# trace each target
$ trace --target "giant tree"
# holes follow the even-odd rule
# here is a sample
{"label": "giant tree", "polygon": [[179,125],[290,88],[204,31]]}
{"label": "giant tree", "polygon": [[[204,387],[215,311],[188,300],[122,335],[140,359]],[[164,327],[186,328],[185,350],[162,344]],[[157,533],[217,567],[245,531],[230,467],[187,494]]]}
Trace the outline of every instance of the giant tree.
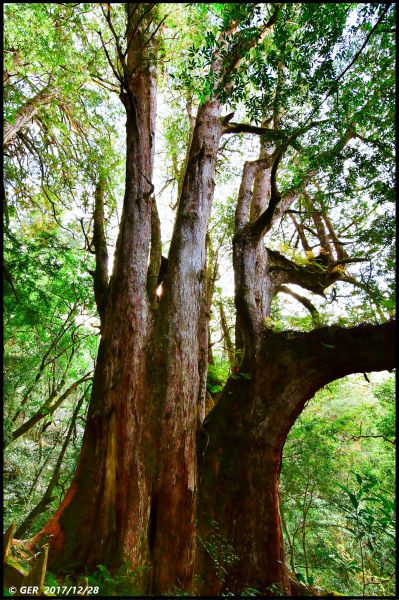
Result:
{"label": "giant tree", "polygon": [[[92,249],[95,255],[94,291],[101,323],[101,336],[86,427],[77,470],[62,504],[36,538],[37,543],[49,536],[51,568],[81,572],[102,563],[113,570],[126,563],[145,568],[141,588],[150,593],[170,592],[176,587],[210,594],[226,589],[237,593],[249,586],[271,594],[273,585],[292,592],[284,557],[279,511],[278,482],[282,449],[288,432],[309,398],[327,382],[353,372],[393,368],[394,322],[387,320],[388,290],[379,290],[379,277],[366,281],[356,278],[350,269],[375,258],[376,244],[364,231],[370,224],[356,213],[356,202],[365,201],[378,224],[377,206],[388,202],[391,183],[387,166],[392,153],[391,138],[392,116],[388,84],[392,68],[390,30],[393,12],[389,5],[214,4],[180,7],[187,24],[196,26],[189,42],[180,46],[181,56],[172,55],[166,39],[185,35],[173,29],[179,21],[160,4],[100,5],[103,19],[99,38],[126,114],[126,170],[124,198],[112,274],[108,282],[103,200],[104,172],[97,172]],[[236,316],[236,365],[217,404],[203,421],[207,364],[210,289],[206,263],[207,231],[212,207],[218,154],[223,136],[259,136],[259,157],[245,162],[236,205],[235,230],[232,238]],[[154,195],[154,166],[157,78],[165,77],[199,105],[194,119],[190,99],[188,144],[178,176],[176,215],[161,292],[155,292],[162,263],[159,215]],[[327,290],[353,283],[378,306],[380,321],[347,327],[323,322],[311,293],[326,299]],[[272,326],[273,303],[278,293],[289,294],[309,310],[316,328],[306,331],[278,331]],[[369,256],[347,250],[342,235],[352,218]],[[221,575],[210,550],[216,527],[218,538],[232,550]],[[278,248],[279,232],[296,240],[293,244]],[[231,109],[243,117],[235,121]]]}

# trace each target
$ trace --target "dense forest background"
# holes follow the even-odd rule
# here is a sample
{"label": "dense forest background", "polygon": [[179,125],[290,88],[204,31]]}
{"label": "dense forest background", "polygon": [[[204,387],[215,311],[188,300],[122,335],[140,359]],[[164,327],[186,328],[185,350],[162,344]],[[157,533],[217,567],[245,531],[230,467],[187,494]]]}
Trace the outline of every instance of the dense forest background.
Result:
{"label": "dense forest background", "polygon": [[[207,225],[204,305],[210,322],[198,344],[206,350],[203,419],[222,403],[229,385],[244,386],[258,379],[242,314],[253,314],[237,291],[243,278],[233,244],[240,232],[236,208],[245,202],[245,167],[274,159],[268,191],[261,170],[252,173],[253,196],[264,194],[279,206],[268,226],[267,248],[257,253],[256,264],[280,274],[261,315],[259,330],[293,336],[327,327],[388,324],[394,316],[395,299],[394,276],[394,6],[390,4],[184,4],[136,5],[136,28],[144,37],[158,78],[157,119],[153,180],[148,180],[152,197],[151,246],[147,290],[155,312],[164,292],[159,272],[176,236],[174,223],[185,188],[197,113],[217,93],[223,108],[224,135],[215,155],[215,187],[213,207]],[[124,4],[15,3],[5,5],[4,68],[4,440],[4,528],[16,522],[15,539],[29,539],[41,531],[66,496],[78,463],[85,428],[101,334],[105,340],[106,288],[111,273],[119,227],[123,224],[126,153],[123,83],[129,47]],[[395,595],[395,477],[394,375],[382,366],[347,369],[348,377],[333,376],[303,407],[284,444],[280,483],[280,509],[286,559],[290,575],[309,589],[364,596]],[[216,524],[210,535],[198,540],[214,567],[222,595],[232,595],[227,584],[231,566],[237,563],[237,546]],[[142,589],[141,570],[115,569],[105,561],[84,573],[105,594],[133,595]],[[233,53],[234,63],[221,85],[211,68],[220,50]],[[224,47],[218,40],[236,22],[239,36]],[[259,584],[244,580],[240,595],[257,595]],[[264,213],[254,199],[248,224],[257,223]],[[333,351],[336,341],[323,337],[319,353]],[[57,574],[49,566],[46,582],[57,586]],[[183,595],[188,591],[177,582],[173,592]]]}

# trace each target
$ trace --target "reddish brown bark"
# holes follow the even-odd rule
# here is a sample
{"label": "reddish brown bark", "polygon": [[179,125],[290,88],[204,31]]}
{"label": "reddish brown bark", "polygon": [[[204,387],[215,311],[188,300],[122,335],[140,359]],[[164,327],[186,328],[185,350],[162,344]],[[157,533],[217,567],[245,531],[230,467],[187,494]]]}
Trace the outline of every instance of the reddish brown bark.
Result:
{"label": "reddish brown bark", "polygon": [[365,325],[348,329],[338,327],[317,329],[309,333],[289,332],[282,333],[264,332],[259,346],[260,350],[251,373],[251,380],[230,379],[218,404],[207,417],[202,433],[202,446],[200,462],[200,533],[205,543],[212,531],[211,521],[217,522],[221,536],[231,547],[228,553],[237,556],[237,560],[225,565],[226,572],[218,577],[212,554],[206,551],[202,568],[203,593],[218,593],[222,590],[240,593],[247,587],[256,588],[266,595],[272,595],[272,590],[284,590],[286,595],[291,594],[288,572],[285,564],[279,507],[278,485],[282,451],[288,433],[305,404],[318,389],[330,381],[353,372],[391,369],[395,364],[395,321],[379,325]]}
{"label": "reddish brown bark", "polygon": [[[148,33],[154,5],[128,5],[128,50],[126,63],[119,47],[118,52],[124,73],[122,99],[127,113],[127,158],[125,198],[112,275],[102,320],[102,332],[87,423],[79,463],[70,489],[60,508],[37,538],[52,535],[50,562],[52,568],[92,569],[99,563],[115,568],[128,559],[135,567],[150,565],[143,590],[166,592],[176,587],[190,589],[193,571],[195,545],[197,404],[200,393],[200,371],[204,357],[200,351],[201,326],[205,325],[201,315],[205,278],[205,236],[213,197],[215,164],[221,131],[220,106],[216,98],[199,107],[188,158],[160,304],[153,303],[146,291],[152,292],[151,274],[158,256],[154,212],[151,218],[152,173],[155,108],[154,58],[144,43],[142,29]],[[147,264],[150,248],[152,222],[153,255],[149,275]],[[105,17],[112,28],[111,13],[106,8]]]}
{"label": "reddish brown bark", "polygon": [[[310,333],[290,332],[277,333],[265,326],[265,317],[269,316],[272,299],[284,282],[296,283],[319,294],[341,275],[327,268],[315,269],[312,265],[301,267],[274,251],[264,251],[263,236],[296,196],[295,189],[283,198],[276,187],[276,172],[281,152],[278,148],[268,159],[261,155],[258,161],[245,164],[236,210],[236,229],[233,244],[237,325],[243,350],[241,369],[228,382],[218,404],[209,414],[200,433],[199,464],[199,530],[202,552],[197,562],[201,593],[216,594],[223,590],[239,594],[247,587],[255,588],[265,595],[289,595],[293,592],[285,562],[279,507],[278,484],[282,451],[288,433],[306,403],[317,390],[330,381],[353,372],[390,369],[394,366],[394,322],[356,327],[346,330],[339,327],[316,329]],[[260,203],[259,188],[264,188],[267,202]],[[320,237],[325,238],[325,230],[318,221]]]}
{"label": "reddish brown bark", "polygon": [[142,61],[139,32],[134,32],[140,18],[144,28],[147,24],[142,16],[146,7],[130,5],[128,39],[131,43],[125,67],[124,87],[121,97],[126,109],[127,154],[126,169],[126,186],[123,209],[112,274],[103,315],[103,330],[96,366],[91,400],[79,463],[70,488],[61,506],[39,535],[40,540],[47,535],[52,536],[49,560],[52,569],[81,570],[85,567],[93,571],[97,565],[119,566],[128,559],[136,566],[146,564],[148,557],[147,533],[151,499],[149,489],[149,461],[146,455],[147,410],[144,355],[150,329],[149,303],[146,291],[147,275],[147,261],[150,247],[153,146],[155,123],[155,79],[153,67]]}
{"label": "reddish brown bark", "polygon": [[219,102],[215,101],[201,106],[198,112],[169,255],[169,261],[161,299],[156,327],[160,361],[157,373],[157,387],[154,391],[157,405],[161,407],[158,415],[163,425],[160,433],[159,452],[160,468],[155,493],[157,500],[157,530],[153,551],[154,568],[153,593],[169,591],[176,587],[190,589],[194,565],[195,539],[195,518],[197,485],[196,462],[196,433],[198,417],[199,378],[200,346],[199,341],[203,335],[204,321],[201,317],[205,280],[205,236],[213,195],[216,158],[221,131]]}

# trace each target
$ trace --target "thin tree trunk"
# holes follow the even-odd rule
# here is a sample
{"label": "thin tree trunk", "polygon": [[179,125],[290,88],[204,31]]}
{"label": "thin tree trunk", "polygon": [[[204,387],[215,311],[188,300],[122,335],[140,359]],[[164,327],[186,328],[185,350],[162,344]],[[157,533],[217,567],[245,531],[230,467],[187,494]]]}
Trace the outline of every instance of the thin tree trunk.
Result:
{"label": "thin tree trunk", "polygon": [[[45,369],[54,359],[50,359],[49,357],[67,331],[72,327],[73,323],[71,319],[77,307],[77,303],[75,301],[58,333],[51,342],[48,348],[43,356],[33,383],[29,387],[24,396],[12,420],[14,423],[18,418],[22,411],[22,407],[28,402],[35,387],[40,380],[43,374]],[[60,356],[60,354],[56,357]]]}
{"label": "thin tree trunk", "polygon": [[290,566],[292,573],[296,573],[295,560],[295,555],[294,542],[295,534],[291,537],[285,518],[284,514],[284,510],[280,510],[282,527],[289,547],[289,551]]}
{"label": "thin tree trunk", "polygon": [[43,496],[39,502],[31,511],[18,528],[15,534],[15,538],[21,538],[26,532],[30,530],[35,520],[46,510],[48,506],[54,499],[53,492],[60,478],[62,463],[69,444],[79,411],[87,394],[88,388],[86,388],[79,401],[73,413],[70,425],[59,455],[51,478],[48,486]]}
{"label": "thin tree trunk", "polygon": [[219,308],[220,320],[223,336],[224,345],[227,350],[228,358],[231,371],[233,371],[235,364],[235,349],[232,340],[229,327],[227,321],[224,309],[223,302],[219,300],[218,306]]}
{"label": "thin tree trunk", "polygon": [[43,419],[53,414],[70,394],[74,392],[80,384],[91,378],[91,372],[90,372],[69,386],[65,392],[51,405],[45,404],[44,406],[40,407],[38,411],[29,419],[12,433],[12,440],[15,440],[28,432],[39,422]]}
{"label": "thin tree trunk", "polygon": [[3,147],[5,148],[14,140],[18,133],[30,124],[33,118],[40,108],[49,103],[53,100],[56,94],[54,90],[49,86],[44,87],[38,94],[29,100],[16,111],[13,124],[6,121],[4,122]]}

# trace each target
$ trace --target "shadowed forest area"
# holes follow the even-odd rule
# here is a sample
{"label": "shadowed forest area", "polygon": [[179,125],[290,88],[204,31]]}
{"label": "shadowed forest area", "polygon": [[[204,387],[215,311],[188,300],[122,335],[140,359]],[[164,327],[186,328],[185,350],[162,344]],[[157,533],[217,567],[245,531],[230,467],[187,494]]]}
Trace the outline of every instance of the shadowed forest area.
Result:
{"label": "shadowed forest area", "polygon": [[173,596],[324,596],[395,597],[395,199],[394,188],[395,8],[394,3],[8,3],[4,9],[4,270],[4,596],[23,594],[32,585],[32,595]]}

